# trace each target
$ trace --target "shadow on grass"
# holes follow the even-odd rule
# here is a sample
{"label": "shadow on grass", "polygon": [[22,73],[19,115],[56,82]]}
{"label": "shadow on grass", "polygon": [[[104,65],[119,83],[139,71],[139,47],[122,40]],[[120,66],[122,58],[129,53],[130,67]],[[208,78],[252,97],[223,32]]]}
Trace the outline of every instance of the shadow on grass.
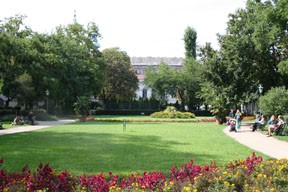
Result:
{"label": "shadow on grass", "polygon": [[179,147],[189,144],[170,140],[165,140],[158,136],[138,136],[120,133],[111,134],[111,133],[60,132],[46,130],[44,131],[39,131],[9,135],[1,137],[0,144],[1,157],[4,158],[3,168],[8,170],[19,171],[27,164],[31,169],[35,169],[39,163],[50,163],[51,167],[58,171],[67,169],[75,174],[82,174],[85,172],[89,174],[102,172],[107,173],[111,171],[114,173],[122,173],[152,171],[161,171],[168,174],[173,164],[179,167],[183,163],[188,163],[191,158],[198,162],[207,162],[207,159],[217,159],[217,156],[205,153],[199,154],[188,152],[180,152],[174,148]]}

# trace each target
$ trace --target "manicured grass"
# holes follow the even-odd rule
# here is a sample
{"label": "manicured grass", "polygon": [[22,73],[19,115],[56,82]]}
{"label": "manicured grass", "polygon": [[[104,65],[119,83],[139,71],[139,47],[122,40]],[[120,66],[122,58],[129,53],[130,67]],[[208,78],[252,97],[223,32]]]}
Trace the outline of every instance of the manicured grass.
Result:
{"label": "manicured grass", "polygon": [[[24,165],[28,164],[29,168],[34,169],[38,166],[40,162],[44,164],[49,163],[51,167],[59,171],[66,169],[74,174],[82,174],[85,172],[88,174],[104,172],[123,173],[150,171],[156,170],[168,174],[173,164],[179,166],[183,163],[188,163],[190,159],[194,159],[195,163],[203,165],[208,164],[215,160],[218,165],[225,164],[235,159],[244,159],[252,154],[253,150],[239,144],[229,137],[225,135],[223,131],[224,125],[217,125],[214,123],[127,123],[125,132],[122,123],[101,122],[91,121],[89,122],[57,126],[31,132],[0,136],[0,158],[4,157],[4,163],[2,167],[6,170],[17,171],[21,170]],[[260,153],[256,153],[267,159],[268,157]]]}
{"label": "manicured grass", "polygon": [[280,140],[287,141],[288,143],[288,136],[272,136]]}

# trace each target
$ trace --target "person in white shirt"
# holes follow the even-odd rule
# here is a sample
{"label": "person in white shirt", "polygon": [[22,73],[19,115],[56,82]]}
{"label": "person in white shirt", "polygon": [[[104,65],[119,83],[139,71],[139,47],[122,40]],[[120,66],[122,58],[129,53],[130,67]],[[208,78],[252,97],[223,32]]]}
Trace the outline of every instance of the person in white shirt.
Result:
{"label": "person in white shirt", "polygon": [[278,120],[277,124],[271,125],[268,126],[268,131],[267,136],[270,137],[272,136],[272,132],[276,131],[276,130],[282,126],[285,122],[284,123],[283,117],[282,115],[278,115]]}

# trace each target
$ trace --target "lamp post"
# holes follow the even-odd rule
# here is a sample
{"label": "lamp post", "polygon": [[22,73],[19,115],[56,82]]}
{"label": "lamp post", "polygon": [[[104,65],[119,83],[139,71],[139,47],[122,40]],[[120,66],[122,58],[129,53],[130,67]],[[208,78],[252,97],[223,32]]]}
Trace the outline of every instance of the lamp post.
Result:
{"label": "lamp post", "polygon": [[[258,86],[259,96],[260,97],[263,91],[263,86],[261,84]],[[259,105],[260,117],[261,115],[261,110]]]}
{"label": "lamp post", "polygon": [[48,89],[45,91],[46,95],[46,113],[48,116],[48,100],[49,94],[50,94]]}

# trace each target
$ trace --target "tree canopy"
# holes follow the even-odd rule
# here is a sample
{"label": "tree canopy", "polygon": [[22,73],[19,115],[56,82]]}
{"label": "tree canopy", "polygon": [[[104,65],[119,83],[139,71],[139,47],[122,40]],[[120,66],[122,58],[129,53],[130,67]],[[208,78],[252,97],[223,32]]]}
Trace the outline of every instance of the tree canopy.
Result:
{"label": "tree canopy", "polygon": [[111,48],[105,49],[102,53],[103,59],[107,65],[104,73],[106,78],[105,79],[103,87],[101,91],[101,97],[104,102],[115,99],[118,101],[121,100],[125,100],[134,98],[136,90],[138,89],[138,80],[135,69],[131,66],[130,58],[126,52],[122,51],[118,48]]}
{"label": "tree canopy", "polygon": [[90,24],[86,28],[82,25],[76,23],[65,26],[59,26],[52,34],[41,34],[33,31],[23,24],[24,16],[17,16],[15,17],[7,18],[1,22],[0,37],[1,44],[0,49],[0,64],[1,68],[0,77],[3,81],[2,91],[8,99],[7,106],[10,100],[16,98],[20,99],[27,108],[32,108],[34,103],[42,100],[45,96],[45,90],[49,88],[50,94],[50,100],[59,108],[67,110],[72,110],[72,106],[78,96],[83,95],[92,95],[98,93],[102,87],[104,65],[105,66],[100,53],[91,40],[91,32],[98,33],[98,29],[95,23]]}

